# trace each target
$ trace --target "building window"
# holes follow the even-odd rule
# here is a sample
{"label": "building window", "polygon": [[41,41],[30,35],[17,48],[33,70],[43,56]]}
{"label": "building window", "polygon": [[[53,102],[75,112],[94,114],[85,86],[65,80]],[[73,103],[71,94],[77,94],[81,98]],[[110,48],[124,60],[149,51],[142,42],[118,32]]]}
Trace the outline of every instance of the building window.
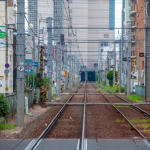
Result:
{"label": "building window", "polygon": [[108,42],[102,42],[101,45],[101,47],[108,47]]}
{"label": "building window", "polygon": [[68,36],[71,37],[72,35],[72,33],[68,33]]}
{"label": "building window", "polygon": [[109,34],[104,34],[104,38],[109,38]]}
{"label": "building window", "polygon": [[69,9],[69,14],[73,13],[72,12],[72,9]]}
{"label": "building window", "polygon": [[69,17],[68,20],[70,22],[72,22],[72,17]]}
{"label": "building window", "polygon": [[68,3],[72,3],[73,0],[68,0]]}

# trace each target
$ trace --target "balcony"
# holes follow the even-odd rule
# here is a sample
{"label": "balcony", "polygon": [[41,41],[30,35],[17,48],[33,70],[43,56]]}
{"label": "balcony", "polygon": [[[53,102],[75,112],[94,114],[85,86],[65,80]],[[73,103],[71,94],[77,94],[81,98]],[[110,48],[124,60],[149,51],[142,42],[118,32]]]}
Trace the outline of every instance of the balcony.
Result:
{"label": "balcony", "polygon": [[131,42],[133,44],[137,43],[136,42],[136,36],[134,35],[132,35]]}
{"label": "balcony", "polygon": [[130,15],[132,15],[132,16],[136,14],[137,10],[136,12],[136,5],[132,5],[130,9]]}
{"label": "balcony", "polygon": [[131,21],[131,28],[134,28],[132,29],[136,28],[136,22],[135,21]]}

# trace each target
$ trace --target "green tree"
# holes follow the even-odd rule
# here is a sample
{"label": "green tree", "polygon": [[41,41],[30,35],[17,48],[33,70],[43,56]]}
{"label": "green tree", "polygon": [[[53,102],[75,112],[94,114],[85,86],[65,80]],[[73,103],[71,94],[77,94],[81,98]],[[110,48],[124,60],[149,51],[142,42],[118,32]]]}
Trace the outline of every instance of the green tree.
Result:
{"label": "green tree", "polygon": [[[110,70],[107,74],[107,78],[109,81],[109,85],[112,86],[113,86],[113,70]],[[115,72],[115,82],[117,77],[117,72]]]}
{"label": "green tree", "polygon": [[0,117],[2,117],[7,118],[7,117],[9,113],[9,104],[7,100],[4,96],[4,94],[0,94]]}
{"label": "green tree", "polygon": [[[33,87],[33,77],[34,79],[34,86],[35,88],[39,88],[40,86],[40,78],[36,75],[38,74],[32,73],[28,75],[26,75],[26,85],[28,85],[28,82],[30,86]],[[43,77],[42,80],[43,86],[48,89],[49,89],[50,85],[50,79],[45,77]]]}

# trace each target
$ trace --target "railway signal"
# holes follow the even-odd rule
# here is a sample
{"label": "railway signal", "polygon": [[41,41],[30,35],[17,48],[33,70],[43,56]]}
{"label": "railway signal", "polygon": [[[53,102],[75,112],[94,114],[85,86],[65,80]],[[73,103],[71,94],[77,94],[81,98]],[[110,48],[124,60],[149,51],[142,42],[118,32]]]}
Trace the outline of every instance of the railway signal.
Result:
{"label": "railway signal", "polygon": [[139,55],[139,57],[144,57],[144,52],[140,52]]}
{"label": "railway signal", "polygon": [[124,56],[123,61],[127,61],[127,58],[125,57]]}

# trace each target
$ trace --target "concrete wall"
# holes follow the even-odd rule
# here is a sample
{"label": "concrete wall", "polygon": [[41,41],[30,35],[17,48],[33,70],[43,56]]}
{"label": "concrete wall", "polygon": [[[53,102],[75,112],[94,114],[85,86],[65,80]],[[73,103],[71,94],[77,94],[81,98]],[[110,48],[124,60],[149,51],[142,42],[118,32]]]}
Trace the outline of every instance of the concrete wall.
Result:
{"label": "concrete wall", "polygon": [[136,95],[138,95],[144,97],[145,97],[145,87],[143,86],[136,85],[135,87],[135,91]]}

